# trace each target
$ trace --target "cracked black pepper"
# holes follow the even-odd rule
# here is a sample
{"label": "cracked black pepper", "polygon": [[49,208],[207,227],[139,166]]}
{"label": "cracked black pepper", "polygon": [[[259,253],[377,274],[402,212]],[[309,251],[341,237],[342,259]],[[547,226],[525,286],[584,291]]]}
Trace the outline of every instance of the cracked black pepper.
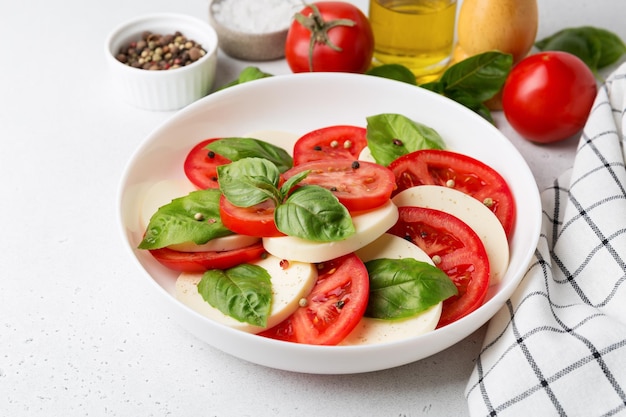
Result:
{"label": "cracked black pepper", "polygon": [[131,67],[148,70],[166,70],[179,68],[190,64],[196,61],[206,54],[206,52],[201,45],[187,38],[180,32],[176,32],[172,34],[161,35],[147,31],[142,33],[140,40],[132,42],[126,46],[122,47],[116,56],[117,60]]}

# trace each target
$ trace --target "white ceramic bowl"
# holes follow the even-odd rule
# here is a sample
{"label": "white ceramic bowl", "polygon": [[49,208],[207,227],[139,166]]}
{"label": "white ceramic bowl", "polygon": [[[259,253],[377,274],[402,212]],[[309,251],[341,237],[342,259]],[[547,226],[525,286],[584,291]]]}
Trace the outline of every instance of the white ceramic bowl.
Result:
{"label": "white ceramic bowl", "polygon": [[[105,53],[111,79],[118,95],[125,101],[137,107],[149,110],[162,111],[177,110],[207,95],[213,86],[216,71],[218,38],[214,30],[208,23],[193,17],[179,14],[161,13],[136,18],[121,24],[106,38]],[[191,64],[177,69],[153,71],[135,68],[122,63],[115,58],[121,48],[133,41],[139,40],[144,31],[162,35],[171,34],[178,30],[188,38],[201,45],[206,52],[204,56]]]}
{"label": "white ceramic bowl", "polygon": [[[487,322],[503,305],[518,285],[529,264],[539,238],[541,219],[541,205],[536,182],[524,159],[509,141],[495,127],[462,106],[441,96],[411,85],[372,76],[334,73],[303,73],[272,77],[243,84],[214,93],[181,111],[147,137],[131,159],[123,176],[119,192],[119,219],[125,243],[132,257],[137,260],[142,275],[161,304],[182,326],[207,343],[234,356],[269,367],[300,372],[326,374],[358,373],[386,369],[419,360],[441,351],[462,340]],[[143,231],[139,220],[143,194],[155,182],[166,179],[184,178],[182,165],[189,148],[206,137],[240,136],[253,131],[280,130],[301,134],[319,127],[336,124],[352,124],[365,126],[365,117],[380,113],[400,113],[435,128],[442,136],[450,149],[467,154],[487,163],[500,172],[507,181],[516,199],[517,218],[511,244],[510,265],[500,284],[492,287],[483,306],[461,320],[427,334],[396,342],[363,346],[312,346],[278,341],[234,330],[207,319],[176,300],[173,294],[176,274],[159,265],[147,251],[137,250]]]}

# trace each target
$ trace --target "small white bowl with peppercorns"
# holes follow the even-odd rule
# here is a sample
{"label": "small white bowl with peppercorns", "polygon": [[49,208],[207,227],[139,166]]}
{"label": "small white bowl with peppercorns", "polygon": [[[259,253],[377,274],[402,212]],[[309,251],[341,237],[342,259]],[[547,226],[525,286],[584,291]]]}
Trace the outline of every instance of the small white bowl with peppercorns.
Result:
{"label": "small white bowl with peppercorns", "polygon": [[121,24],[107,38],[105,51],[112,82],[119,96],[125,101],[137,107],[148,110],[161,111],[177,110],[207,95],[213,86],[217,63],[217,52],[218,40],[216,32],[208,23],[190,16],[170,13],[161,13],[136,18]]}

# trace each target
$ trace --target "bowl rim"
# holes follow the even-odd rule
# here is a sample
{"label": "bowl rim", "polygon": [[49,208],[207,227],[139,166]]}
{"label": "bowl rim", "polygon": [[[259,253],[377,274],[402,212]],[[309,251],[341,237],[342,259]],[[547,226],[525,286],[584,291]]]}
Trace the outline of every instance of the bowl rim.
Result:
{"label": "bowl rim", "polygon": [[[193,16],[181,13],[162,12],[140,15],[126,20],[120,23],[110,31],[106,37],[104,47],[105,51],[105,55],[110,63],[125,71],[129,71],[134,74],[141,73],[148,77],[153,77],[162,76],[165,74],[181,74],[185,72],[193,71],[196,67],[203,64],[217,54],[218,46],[218,37],[214,28],[207,22]],[[126,31],[130,32],[133,26],[148,24],[151,22],[156,22],[171,23],[174,27],[178,21],[193,26],[205,32],[210,40],[210,45],[193,39],[202,46],[206,53],[201,58],[194,62],[183,67],[176,68],[172,70],[157,70],[153,71],[132,67],[121,62],[115,57],[114,45],[124,33]],[[183,35],[188,36],[183,29],[172,29],[179,30]],[[140,36],[142,31],[135,34]]]}
{"label": "bowl rim", "polygon": [[[408,362],[396,363],[392,366],[377,367],[371,364],[364,365],[358,369],[350,369],[347,364],[336,372],[314,369],[308,364],[299,364],[296,370],[290,364],[283,367],[252,359],[241,351],[224,351],[228,354],[250,362],[277,369],[315,374],[350,374],[377,371],[403,365],[423,359],[442,351],[457,343],[486,323],[503,307],[525,276],[525,271],[520,273],[515,279],[500,284],[497,290],[491,294],[482,306],[470,314],[444,327],[422,335],[401,340],[370,345],[338,346],[295,345],[291,343],[265,338],[239,331],[211,321],[173,298],[149,273],[136,255],[128,238],[128,232],[125,228],[123,206],[125,190],[131,169],[136,159],[155,139],[159,131],[172,125],[184,115],[193,115],[209,103],[219,100],[223,96],[272,86],[276,83],[291,82],[299,78],[311,80],[318,83],[330,79],[349,81],[366,76],[358,74],[330,73],[301,73],[266,78],[233,87],[212,94],[192,104],[159,125],[141,141],[129,159],[125,167],[118,187],[117,204],[118,225],[125,246],[140,271],[142,278],[163,297],[163,302],[169,301],[167,310],[171,312],[184,310],[189,322],[176,320],[179,325],[194,334],[193,328],[199,323],[207,324],[218,334],[231,336],[240,345],[252,340],[285,356],[285,362],[293,361],[293,350],[297,351],[296,356],[304,354],[308,355],[313,362],[329,354],[336,354],[338,363],[349,357],[352,363],[356,357],[365,360],[375,354],[384,355],[387,348],[393,346],[403,349],[414,344],[417,338],[428,346],[429,354]],[[477,124],[482,124],[484,129],[497,131],[503,146],[510,148],[526,169],[520,175],[526,179],[533,179],[533,183],[527,185],[532,195],[523,195],[525,203],[538,210],[532,216],[532,224],[522,226],[516,219],[516,230],[521,227],[531,230],[532,237],[529,241],[529,247],[520,248],[520,257],[526,264],[530,264],[540,238],[542,218],[540,194],[530,168],[514,146],[494,125],[476,115]],[[430,91],[421,89],[416,94],[426,95],[435,100],[447,100],[451,106],[462,112],[473,113],[468,109],[453,101]],[[401,82],[377,77],[373,77],[371,82],[399,86]],[[447,337],[456,339],[460,335],[464,336],[450,344],[441,341]],[[223,349],[203,339],[206,343],[223,351]],[[519,208],[520,201],[516,199],[516,204]],[[385,359],[390,363],[396,359]]]}

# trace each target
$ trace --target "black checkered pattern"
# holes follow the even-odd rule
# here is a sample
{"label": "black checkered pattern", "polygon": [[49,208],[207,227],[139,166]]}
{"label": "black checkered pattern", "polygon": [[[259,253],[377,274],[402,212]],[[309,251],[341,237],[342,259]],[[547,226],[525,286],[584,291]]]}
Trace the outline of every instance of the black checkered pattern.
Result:
{"label": "black checkered pattern", "polygon": [[543,220],[542,234],[533,261],[515,294],[489,323],[484,345],[465,391],[471,416],[603,416],[626,415],[626,176],[624,148],[626,125],[626,63],[610,77],[600,90],[580,141],[573,168],[554,181],[554,186],[542,192]]}

